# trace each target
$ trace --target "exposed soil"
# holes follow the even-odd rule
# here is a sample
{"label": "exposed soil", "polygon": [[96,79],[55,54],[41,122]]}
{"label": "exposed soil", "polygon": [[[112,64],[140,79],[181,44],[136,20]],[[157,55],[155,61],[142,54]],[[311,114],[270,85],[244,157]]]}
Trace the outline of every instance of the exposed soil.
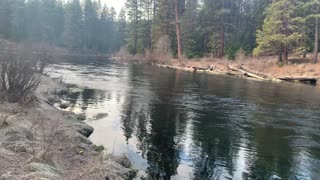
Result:
{"label": "exposed soil", "polygon": [[314,64],[310,62],[311,57],[304,59],[292,56],[287,64],[278,64],[277,57],[273,56],[255,58],[242,55],[240,55],[234,60],[211,58],[188,59],[184,59],[180,61],[176,59],[148,55],[134,56],[116,54],[112,59],[123,61],[132,61],[130,60],[146,63],[151,63],[159,66],[197,72],[202,72],[212,74],[223,74],[254,79],[256,80],[279,81],[285,81],[302,83],[313,84],[319,84],[320,76],[320,64]]}

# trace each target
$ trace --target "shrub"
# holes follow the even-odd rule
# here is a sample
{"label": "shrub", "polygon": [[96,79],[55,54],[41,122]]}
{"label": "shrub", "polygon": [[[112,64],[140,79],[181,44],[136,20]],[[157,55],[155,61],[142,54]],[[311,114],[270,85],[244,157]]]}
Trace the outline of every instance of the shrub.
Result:
{"label": "shrub", "polygon": [[47,68],[52,61],[53,57],[53,53],[52,49],[54,49],[50,46],[42,43],[40,47],[36,47],[36,50],[38,53],[36,58],[38,59],[38,64],[37,69],[40,74],[45,74],[45,68]]}
{"label": "shrub", "polygon": [[0,64],[0,91],[4,99],[10,102],[22,102],[27,100],[27,98],[32,97],[34,92],[38,86],[40,81],[40,77],[35,73],[36,67],[37,62],[28,60],[22,56],[15,53],[9,53],[11,54],[1,55]]}

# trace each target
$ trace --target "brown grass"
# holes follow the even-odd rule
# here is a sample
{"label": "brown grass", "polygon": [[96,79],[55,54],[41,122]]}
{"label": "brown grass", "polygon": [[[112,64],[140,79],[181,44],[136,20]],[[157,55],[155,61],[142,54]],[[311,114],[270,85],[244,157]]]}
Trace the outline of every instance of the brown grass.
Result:
{"label": "brown grass", "polygon": [[117,58],[125,61],[132,60],[142,62],[152,63],[164,65],[170,65],[168,66],[184,69],[195,67],[200,68],[204,68],[213,67],[216,72],[225,73],[229,72],[229,66],[233,66],[236,67],[240,65],[255,72],[261,73],[273,78],[290,77],[312,77],[320,79],[320,64],[312,64],[311,58],[312,54],[308,54],[306,59],[293,55],[289,57],[289,62],[285,65],[279,65],[276,56],[254,57],[246,56],[242,53],[238,53],[235,60],[228,60],[224,58],[216,58],[208,57],[189,59],[184,58],[180,61],[169,57],[155,54],[148,53],[145,55],[138,55],[134,57],[127,54],[124,56],[119,56],[115,55]]}
{"label": "brown grass", "polygon": [[59,83],[43,75],[42,82],[36,92],[39,101],[27,106],[15,103],[1,102],[0,108],[0,179],[72,179],[76,180],[99,179],[104,180],[108,175],[112,179],[124,179],[130,175],[130,169],[125,167],[108,156],[105,158],[86,137],[77,132],[80,123],[82,128],[88,126],[82,122],[79,122],[74,114],[60,111],[47,103],[49,97],[56,97],[51,93],[56,88],[60,87]]}

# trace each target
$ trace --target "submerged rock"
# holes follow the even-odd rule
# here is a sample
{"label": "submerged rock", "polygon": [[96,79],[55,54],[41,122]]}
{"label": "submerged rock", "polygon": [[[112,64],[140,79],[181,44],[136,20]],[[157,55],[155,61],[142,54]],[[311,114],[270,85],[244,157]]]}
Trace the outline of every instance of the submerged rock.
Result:
{"label": "submerged rock", "polygon": [[96,120],[99,120],[104,118],[108,116],[110,114],[106,113],[100,113],[94,116],[95,121]]}

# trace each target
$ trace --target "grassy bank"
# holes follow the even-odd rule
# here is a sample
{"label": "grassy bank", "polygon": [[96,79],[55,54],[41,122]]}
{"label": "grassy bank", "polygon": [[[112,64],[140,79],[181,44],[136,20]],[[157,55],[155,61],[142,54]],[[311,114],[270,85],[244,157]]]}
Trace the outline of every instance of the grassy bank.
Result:
{"label": "grassy bank", "polygon": [[53,104],[58,98],[55,94],[64,89],[58,80],[53,80],[45,76],[41,76],[40,84],[35,93],[36,99],[28,104],[9,103],[2,100],[0,107],[0,179],[78,179],[128,179],[136,173],[130,169],[130,162],[124,157],[115,157],[111,155],[105,155],[103,151],[91,142],[88,138],[93,131],[93,128],[78,120],[78,118],[75,114],[68,112],[64,112],[54,107]]}
{"label": "grassy bank", "polygon": [[152,64],[163,67],[171,68],[200,73],[217,74],[221,74],[258,80],[282,82],[283,81],[311,84],[315,85],[320,79],[320,64],[313,64],[309,57],[302,59],[298,57],[290,57],[291,60],[286,64],[278,64],[276,56],[269,56],[256,58],[243,55],[237,55],[236,60],[228,60],[224,58],[203,58],[185,59],[179,60],[158,55],[149,54],[132,56],[124,53],[118,53],[113,56],[113,60],[124,61],[133,61]]}

